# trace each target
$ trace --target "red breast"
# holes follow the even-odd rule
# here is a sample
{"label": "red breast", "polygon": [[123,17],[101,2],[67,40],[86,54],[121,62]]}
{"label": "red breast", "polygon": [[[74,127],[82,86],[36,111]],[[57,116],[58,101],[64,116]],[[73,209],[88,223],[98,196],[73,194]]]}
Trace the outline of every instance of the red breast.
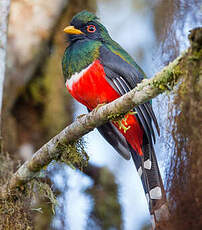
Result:
{"label": "red breast", "polygon": [[[95,60],[94,62],[84,69],[79,73],[75,73],[71,78],[66,81],[66,86],[71,95],[77,100],[91,110],[97,107],[98,104],[108,103],[116,99],[120,96],[111,86],[106,79],[104,69],[99,60]],[[119,130],[134,149],[142,156],[142,152],[141,148],[142,144],[143,131],[134,115],[126,115],[125,119],[121,121],[128,129],[126,132],[115,123],[113,123]]]}

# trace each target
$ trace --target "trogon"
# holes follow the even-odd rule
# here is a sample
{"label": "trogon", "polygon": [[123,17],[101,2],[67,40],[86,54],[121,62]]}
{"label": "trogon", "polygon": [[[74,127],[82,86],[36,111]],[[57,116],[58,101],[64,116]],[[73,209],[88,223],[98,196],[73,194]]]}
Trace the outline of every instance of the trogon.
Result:
{"label": "trogon", "polygon": [[[114,100],[128,92],[132,89],[146,77],[143,71],[123,48],[111,38],[106,29],[94,14],[87,11],[83,11],[73,16],[70,26],[65,27],[64,32],[68,34],[69,45],[65,50],[62,62],[62,67],[66,86],[70,94],[78,101],[87,107],[89,112],[101,104],[108,103]],[[146,195],[153,224],[157,222],[161,213],[166,207],[166,197],[155,154],[153,145],[155,142],[155,132],[154,134],[153,123],[159,135],[159,130],[158,123],[152,108],[151,102],[147,102],[138,106],[118,120],[110,121],[97,129],[101,134],[114,148],[121,155],[127,160],[132,157],[142,182],[143,187]]]}

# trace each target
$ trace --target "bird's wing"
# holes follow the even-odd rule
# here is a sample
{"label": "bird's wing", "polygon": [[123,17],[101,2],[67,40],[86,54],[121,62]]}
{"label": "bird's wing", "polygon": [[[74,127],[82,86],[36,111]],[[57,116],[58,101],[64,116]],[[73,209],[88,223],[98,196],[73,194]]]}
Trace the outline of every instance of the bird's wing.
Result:
{"label": "bird's wing", "polygon": [[[152,125],[152,121],[153,121],[159,135],[159,127],[150,102],[147,102],[136,107],[133,109],[137,112],[135,115],[142,126],[144,130],[142,149],[143,153],[143,156],[141,156],[129,145],[130,152],[134,161],[136,167],[141,179],[146,196],[148,199],[149,208],[152,218],[157,218],[156,215],[164,203],[166,205],[166,197],[158,165],[153,147],[152,138],[155,143],[155,136],[154,131]],[[128,63],[120,56],[104,46],[100,50],[100,61],[104,68],[106,78],[111,86],[121,95],[125,94],[135,87],[144,78],[144,74],[137,69],[135,66]]]}
{"label": "bird's wing", "polygon": [[[114,126],[111,122],[109,122],[97,128],[100,133],[114,148],[119,154],[127,160],[130,160],[131,156],[131,153],[129,149],[130,148],[126,140],[122,135]],[[90,112],[89,108],[88,111],[89,112]]]}
{"label": "bird's wing", "polygon": [[[122,95],[128,92],[134,88],[139,83],[143,80],[144,76],[141,72],[132,65],[128,63],[122,58],[118,55],[114,53],[110,50],[104,46],[103,45],[100,49],[100,59],[101,63],[104,67],[105,75],[106,73],[106,78],[111,86],[121,95]],[[154,131],[152,125],[152,119],[159,135],[159,129],[158,124],[151,105],[150,102],[148,102],[134,108],[134,109],[137,113],[136,117],[142,126],[150,144],[152,144],[152,137],[155,144],[155,136]]]}
{"label": "bird's wing", "polygon": [[119,154],[127,160],[129,160],[131,157],[131,153],[129,149],[129,146],[126,140],[122,135],[114,126],[111,122],[109,122],[97,128],[100,133],[113,147]]}

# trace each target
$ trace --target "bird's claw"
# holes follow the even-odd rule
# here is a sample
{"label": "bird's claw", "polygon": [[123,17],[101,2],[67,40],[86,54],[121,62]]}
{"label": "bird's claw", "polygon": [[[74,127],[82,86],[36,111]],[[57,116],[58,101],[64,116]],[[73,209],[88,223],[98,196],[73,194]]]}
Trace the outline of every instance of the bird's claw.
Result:
{"label": "bird's claw", "polygon": [[129,115],[133,115],[137,113],[137,112],[130,110],[132,111],[130,111],[122,118],[116,121],[112,121],[118,126],[119,129],[123,129],[124,133],[126,133],[128,129],[129,130],[131,127],[131,126],[127,124],[127,120]]}
{"label": "bird's claw", "polygon": [[102,103],[100,104],[99,104],[93,109],[96,113],[98,109],[107,104],[108,103]]}
{"label": "bird's claw", "polygon": [[86,115],[87,114],[82,114],[76,117],[78,118],[75,119],[79,119]]}
{"label": "bird's claw", "polygon": [[[119,129],[123,129],[124,133],[126,133],[128,129],[130,129],[131,126],[127,126],[129,127],[125,126],[128,124],[127,123],[125,119],[127,118],[123,118],[123,119],[116,121],[113,122],[118,126]],[[123,124],[123,122],[126,124],[126,125]]]}
{"label": "bird's claw", "polygon": [[132,110],[131,110],[125,115],[133,115],[137,114],[137,112]]}
{"label": "bird's claw", "polygon": [[125,134],[129,128],[130,130],[130,126],[127,127],[128,123],[127,125],[127,120],[128,116],[125,116],[125,117],[119,120],[113,122],[118,126],[118,127],[121,131],[122,128]]}

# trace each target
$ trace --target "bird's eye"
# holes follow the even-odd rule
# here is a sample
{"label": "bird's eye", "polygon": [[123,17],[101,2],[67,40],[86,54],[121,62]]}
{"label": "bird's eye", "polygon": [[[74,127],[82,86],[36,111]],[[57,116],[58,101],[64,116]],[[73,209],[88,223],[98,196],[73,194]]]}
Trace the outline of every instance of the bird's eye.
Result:
{"label": "bird's eye", "polygon": [[91,25],[87,26],[87,31],[90,33],[94,33],[96,31],[96,27],[94,25]]}

